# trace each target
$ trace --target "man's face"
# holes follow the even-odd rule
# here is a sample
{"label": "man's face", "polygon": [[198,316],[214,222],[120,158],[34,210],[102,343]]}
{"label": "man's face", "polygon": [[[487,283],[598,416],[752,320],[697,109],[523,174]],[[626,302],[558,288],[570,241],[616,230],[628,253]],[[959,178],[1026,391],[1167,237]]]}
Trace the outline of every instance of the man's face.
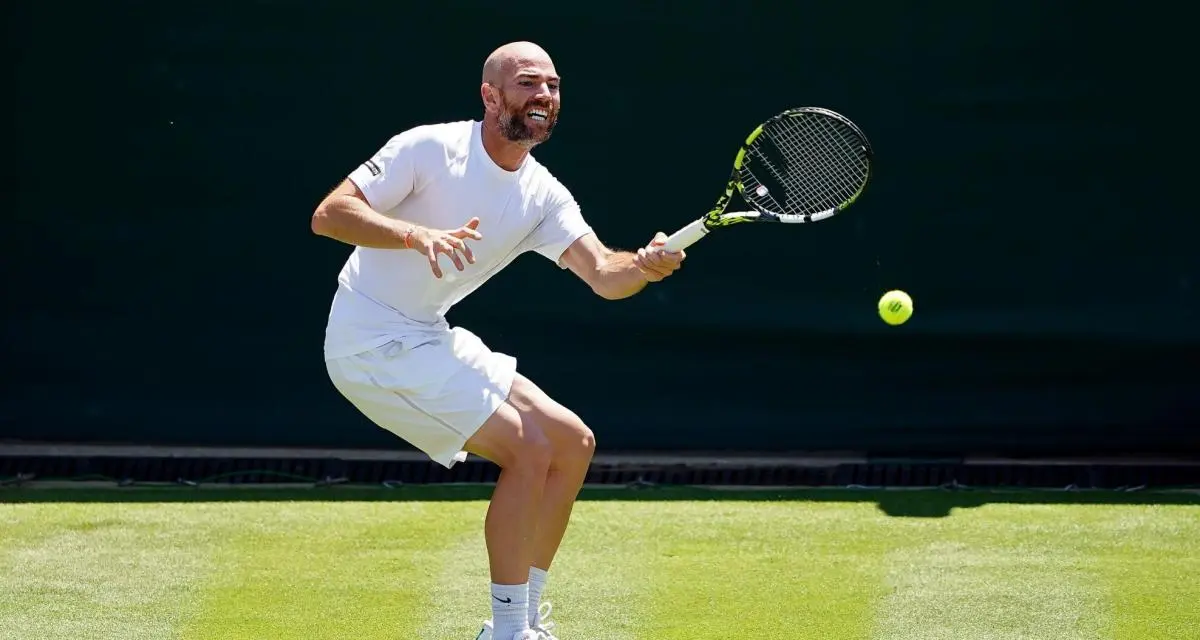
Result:
{"label": "man's face", "polygon": [[502,134],[509,140],[530,148],[549,139],[558,119],[560,108],[559,78],[550,64],[536,61],[521,61],[512,72],[506,76],[503,86],[495,88],[499,103],[498,120]]}

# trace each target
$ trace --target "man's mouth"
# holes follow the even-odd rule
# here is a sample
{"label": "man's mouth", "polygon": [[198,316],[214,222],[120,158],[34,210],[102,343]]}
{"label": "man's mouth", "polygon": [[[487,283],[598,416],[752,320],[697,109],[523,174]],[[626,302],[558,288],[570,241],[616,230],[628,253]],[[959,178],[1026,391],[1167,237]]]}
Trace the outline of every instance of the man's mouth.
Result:
{"label": "man's mouth", "polygon": [[527,116],[531,119],[541,122],[547,121],[548,117],[548,111],[543,109],[533,109],[527,112]]}

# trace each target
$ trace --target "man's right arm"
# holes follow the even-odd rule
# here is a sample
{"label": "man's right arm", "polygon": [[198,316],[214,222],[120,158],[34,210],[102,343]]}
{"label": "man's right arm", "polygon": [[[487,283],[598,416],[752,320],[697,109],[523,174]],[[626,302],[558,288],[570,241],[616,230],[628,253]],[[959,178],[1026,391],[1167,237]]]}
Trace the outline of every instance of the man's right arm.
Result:
{"label": "man's right arm", "polygon": [[318,205],[312,216],[311,227],[315,234],[331,238],[347,244],[369,248],[390,249],[412,248],[411,234],[419,229],[416,225],[388,217],[374,210],[368,203],[361,189],[351,179],[346,179]]}
{"label": "man's right arm", "polygon": [[394,219],[384,214],[397,206],[418,187],[417,155],[429,140],[424,130],[418,128],[405,131],[390,138],[364,162],[354,169],[346,179],[318,205],[313,214],[311,224],[313,232],[352,245],[372,248],[391,249],[405,248],[415,225]]}
{"label": "man's right arm", "polygon": [[314,233],[356,246],[379,249],[414,249],[425,255],[435,276],[441,278],[444,274],[438,262],[440,254],[446,254],[459,272],[465,269],[464,261],[474,263],[474,255],[466,244],[467,239],[479,240],[483,237],[477,230],[479,219],[473,218],[457,229],[449,230],[431,229],[382,214],[393,209],[420,186],[414,157],[422,140],[421,129],[409,130],[394,137],[368,160],[355,169],[337,188],[323,199],[312,215],[311,226]]}

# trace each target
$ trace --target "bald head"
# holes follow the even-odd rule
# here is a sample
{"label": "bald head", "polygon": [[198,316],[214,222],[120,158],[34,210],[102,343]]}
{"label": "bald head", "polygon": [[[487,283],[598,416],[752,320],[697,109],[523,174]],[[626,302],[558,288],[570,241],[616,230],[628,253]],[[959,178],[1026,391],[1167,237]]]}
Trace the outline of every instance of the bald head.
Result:
{"label": "bald head", "polygon": [[484,127],[499,133],[502,138],[519,146],[528,149],[548,139],[556,124],[561,103],[559,88],[560,79],[548,54],[543,48],[533,43],[521,41],[503,45],[488,56],[483,68],[481,94],[485,108]]}
{"label": "bald head", "polygon": [[503,86],[505,80],[514,76],[522,67],[553,70],[553,63],[548,53],[540,46],[531,42],[520,41],[506,44],[500,47],[490,54],[484,64],[482,82],[495,86]]}

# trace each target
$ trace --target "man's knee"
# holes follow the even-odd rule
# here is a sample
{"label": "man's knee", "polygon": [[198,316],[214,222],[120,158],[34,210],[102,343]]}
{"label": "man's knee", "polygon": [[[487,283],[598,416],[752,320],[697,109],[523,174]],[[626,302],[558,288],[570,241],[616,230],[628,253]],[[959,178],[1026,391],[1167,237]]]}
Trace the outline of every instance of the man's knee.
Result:
{"label": "man's knee", "polygon": [[593,431],[588,427],[581,423],[580,436],[578,444],[578,450],[575,452],[579,458],[590,462],[592,459],[596,450],[596,440]]}
{"label": "man's knee", "polygon": [[596,439],[593,431],[577,418],[564,422],[560,422],[552,426],[554,435],[551,439],[554,447],[554,455],[553,466],[557,468],[580,468],[589,466],[596,450]]}
{"label": "man's knee", "polygon": [[521,375],[514,382],[509,402],[519,410],[526,421],[540,426],[551,444],[553,450],[554,466],[558,467],[588,465],[596,449],[596,439],[592,430],[573,412],[552,399],[533,383]]}

